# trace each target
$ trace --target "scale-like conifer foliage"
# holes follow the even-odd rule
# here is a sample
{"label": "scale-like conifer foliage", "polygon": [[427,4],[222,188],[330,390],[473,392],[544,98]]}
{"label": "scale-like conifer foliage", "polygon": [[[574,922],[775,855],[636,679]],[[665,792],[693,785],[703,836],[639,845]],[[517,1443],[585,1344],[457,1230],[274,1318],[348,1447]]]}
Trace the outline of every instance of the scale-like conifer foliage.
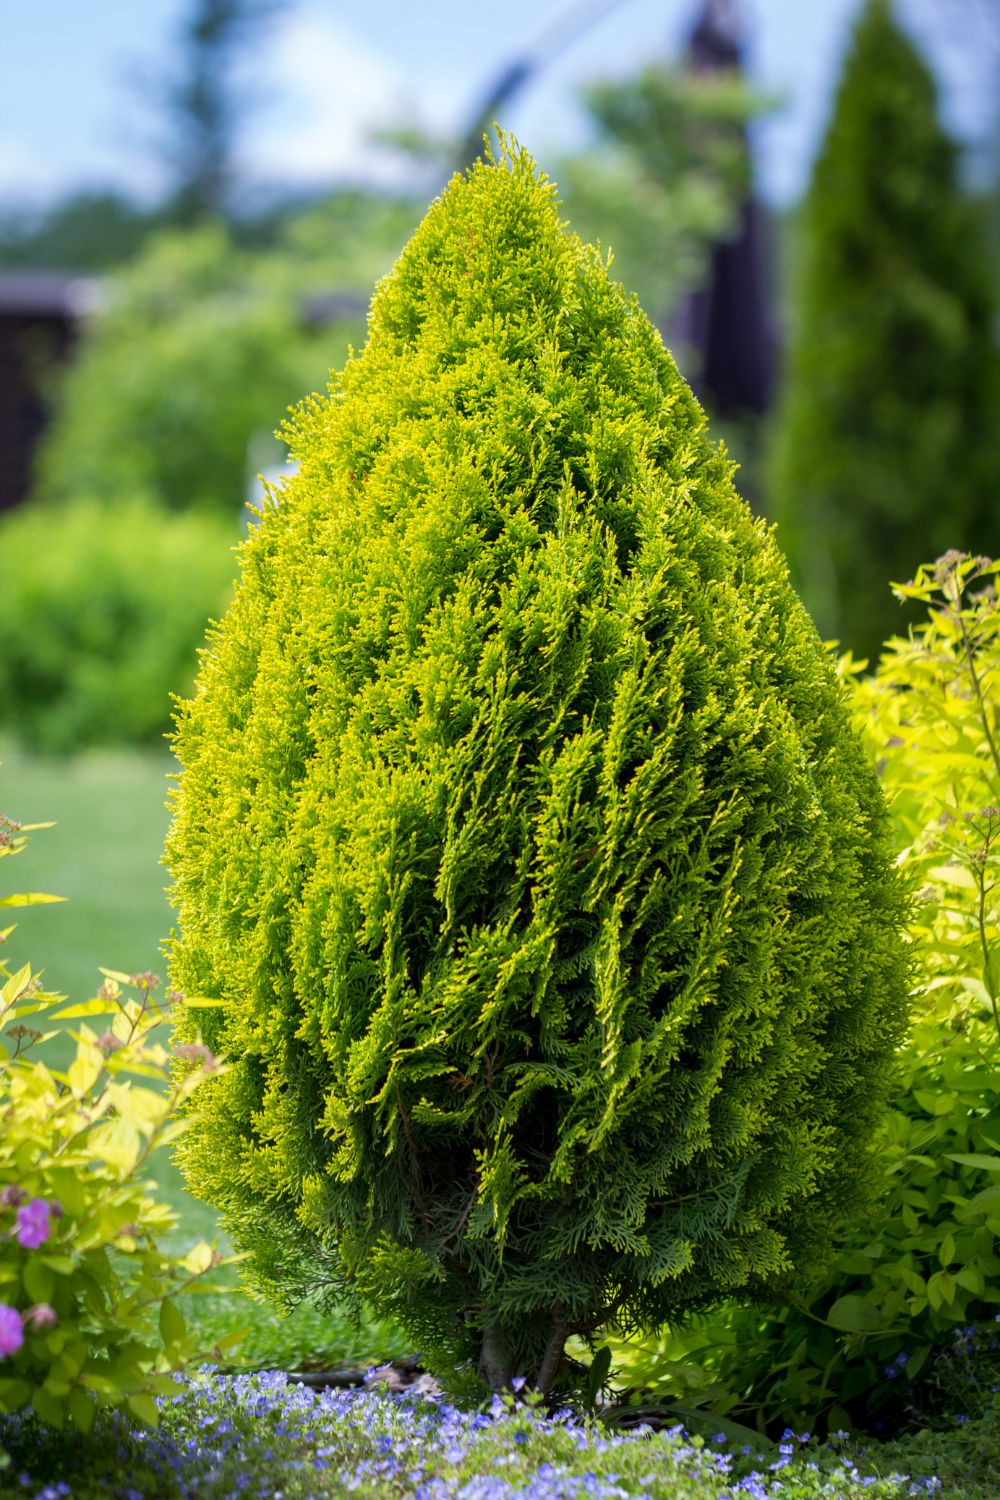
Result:
{"label": "scale-like conifer foliage", "polygon": [[179,916],[174,983],[225,1003],[202,1013],[205,1039],[233,1065],[199,1094],[200,1118],[184,1148],[193,1189],[219,1205],[261,1284],[285,1295],[348,1286],[402,1321],[440,1362],[471,1354],[494,1387],[521,1371],[547,1389],[570,1331],[654,1324],[738,1289],[760,1290],[811,1258],[855,1201],[904,1006],[901,910],[876,779],[850,729],[836,678],[769,536],[734,493],[731,469],[657,334],[593,252],[562,229],[553,190],[518,151],[452,181],[376,293],[365,350],[293,419],[290,441],[300,464],[246,544],[238,596],[205,651],[197,692],[179,715],[180,777],[169,849]]}

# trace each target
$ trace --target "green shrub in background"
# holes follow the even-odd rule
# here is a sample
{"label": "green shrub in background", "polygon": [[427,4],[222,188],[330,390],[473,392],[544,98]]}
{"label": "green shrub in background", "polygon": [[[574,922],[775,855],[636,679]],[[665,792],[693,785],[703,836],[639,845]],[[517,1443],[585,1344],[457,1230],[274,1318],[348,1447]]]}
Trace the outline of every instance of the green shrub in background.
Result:
{"label": "green shrub in background", "polygon": [[596,147],[563,163],[559,178],[569,217],[581,236],[601,243],[613,252],[612,274],[635,293],[658,325],[665,327],[683,296],[703,280],[711,245],[731,234],[737,225],[740,206],[749,186],[749,163],[744,133],[747,124],[766,104],[738,74],[688,74],[653,64],[642,69],[635,77],[602,81],[585,89],[581,100],[597,131]]}
{"label": "green shrub in background", "polygon": [[199,510],[236,521],[246,497],[249,442],[259,433],[270,434],[285,409],[324,378],[332,358],[346,352],[348,338],[360,334],[360,328],[318,331],[305,327],[300,299],[309,287],[295,261],[237,250],[220,225],[155,238],[131,267],[107,284],[108,307],[94,314],[76,356],[59,384],[55,415],[40,449],[35,490],[38,499],[56,502],[91,496],[120,501],[145,493],[171,510]]}
{"label": "green shrub in background", "polygon": [[[875,1211],[856,1221],[823,1279],[794,1285],[769,1312],[738,1307],[657,1342],[615,1349],[620,1378],[658,1393],[771,1424],[833,1428],[894,1422],[920,1403],[969,1412],[976,1391],[960,1379],[979,1343],[967,1330],[1000,1312],[1000,735],[1000,617],[994,584],[1000,565],[952,552],[899,591],[931,607],[928,619],[907,638],[891,640],[874,675],[854,683],[855,716],[891,800],[895,846],[918,894],[909,927],[918,966],[913,1028],[878,1146],[885,1190]],[[947,1393],[937,1371],[943,1361],[950,1371]],[[994,1381],[1000,1381],[1000,1359],[994,1356]]]}
{"label": "green shrub in background", "polygon": [[165,732],[171,719],[171,692],[185,691],[194,676],[197,649],[209,618],[219,616],[226,606],[234,574],[235,525],[210,516],[174,515],[145,498],[109,502],[83,499],[61,506],[30,505],[0,520],[3,585],[0,589],[0,725],[28,746],[51,751],[70,751],[84,744],[140,743],[154,740]]}
{"label": "green shrub in background", "polygon": [[842,691],[768,535],[735,495],[729,466],[658,336],[594,253],[561,230],[554,193],[520,152],[452,181],[377,292],[366,349],[334,381],[330,398],[305,402],[288,436],[300,466],[246,544],[236,600],[204,655],[197,693],[180,714],[177,747],[183,766],[169,846],[180,932],[172,958],[175,983],[224,1002],[206,1017],[206,1040],[234,1065],[198,1096],[198,1121],[182,1146],[191,1186],[221,1207],[261,1286],[284,1298],[346,1285],[401,1322],[443,1374],[468,1357],[495,1388],[519,1372],[545,1390],[557,1375],[568,1333],[650,1325],[738,1288],[759,1290],[821,1253],[832,1227],[865,1196],[868,1153],[906,1003],[900,886],[892,868],[881,792],[848,720]]}
{"label": "green shrub in background", "polygon": [[872,658],[888,636],[900,629],[900,612],[885,587],[886,578],[908,579],[921,559],[952,546],[1000,551],[1000,359],[995,337],[995,296],[982,227],[957,182],[955,148],[938,123],[932,75],[895,18],[889,0],[870,0],[863,6],[803,212],[791,341],[783,399],[776,417],[767,501],[797,584],[823,635]]}
{"label": "green shrub in background", "polygon": [[[206,1049],[191,1048],[185,1077],[166,1092],[149,1086],[149,1080],[165,1080],[169,1055],[151,1036],[168,1013],[152,1004],[152,976],[108,976],[98,998],[61,1009],[27,964],[14,971],[0,961],[0,1414],[31,1408],[45,1424],[90,1429],[99,1406],[123,1406],[143,1423],[157,1423],[154,1394],[174,1389],[168,1372],[200,1352],[173,1297],[194,1287],[220,1259],[209,1244],[197,1244],[184,1257],[165,1254],[157,1240],[174,1227],[174,1215],[156,1196],[144,1174],[150,1155],[178,1137],[186,1123],[176,1118],[178,1107],[216,1066]],[[76,1055],[64,1073],[26,1056],[47,1020],[114,1017],[100,1035],[84,1023],[76,1034]],[[0,858],[22,853],[27,830],[0,816]],[[0,897],[0,909],[28,905],[51,897],[10,894]],[[120,984],[133,985],[138,998],[125,998]]]}

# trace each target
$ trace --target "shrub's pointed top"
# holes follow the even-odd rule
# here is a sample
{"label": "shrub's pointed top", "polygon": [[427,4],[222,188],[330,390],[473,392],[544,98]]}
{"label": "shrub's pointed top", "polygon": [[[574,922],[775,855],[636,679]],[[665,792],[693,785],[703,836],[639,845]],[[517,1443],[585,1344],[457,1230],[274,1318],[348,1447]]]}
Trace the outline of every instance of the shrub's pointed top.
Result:
{"label": "shrub's pointed top", "polygon": [[391,272],[378,286],[372,306],[371,333],[374,338],[387,334],[411,338],[429,315],[437,312],[474,321],[491,312],[506,316],[528,313],[533,305],[557,305],[573,260],[583,254],[579,241],[566,233],[559,218],[557,191],[526,150],[502,131],[496,156],[487,143],[484,159],[477,160],[467,171],[456,173],[430,209]]}

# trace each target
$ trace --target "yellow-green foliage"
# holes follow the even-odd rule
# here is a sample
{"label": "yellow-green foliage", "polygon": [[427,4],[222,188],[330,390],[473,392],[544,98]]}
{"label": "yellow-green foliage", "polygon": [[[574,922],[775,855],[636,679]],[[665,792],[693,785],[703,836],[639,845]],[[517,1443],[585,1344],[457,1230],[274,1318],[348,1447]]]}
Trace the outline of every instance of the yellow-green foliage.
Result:
{"label": "yellow-green foliage", "polygon": [[452,181],[374,297],[367,347],[333,381],[330,398],[305,402],[288,436],[301,469],[276,493],[243,552],[243,577],[230,613],[211,637],[194,698],[181,711],[177,744],[183,766],[169,847],[180,925],[172,963],[177,984],[226,1002],[206,1018],[206,1038],[233,1066],[199,1096],[199,1119],[183,1147],[192,1186],[220,1205],[263,1285],[284,1294],[346,1284],[401,1320],[440,1361],[474,1353],[494,1386],[518,1371],[548,1385],[570,1330],[653,1324],[740,1287],[758,1289],[822,1246],[832,1225],[854,1208],[904,1008],[901,906],[876,779],[848,722],[840,686],[768,535],[734,493],[731,468],[655,331],[594,253],[562,230],[553,190],[520,153]]}
{"label": "yellow-green foliage", "polygon": [[884,1187],[872,1212],[858,1216],[835,1246],[837,1254],[821,1279],[793,1284],[766,1314],[740,1307],[658,1344],[614,1350],[624,1379],[667,1396],[710,1399],[716,1407],[769,1423],[828,1427],[863,1426],[878,1417],[891,1423],[920,1400],[942,1353],[958,1356],[948,1366],[947,1415],[970,1410],[977,1393],[960,1387],[959,1374],[970,1353],[969,1324],[988,1322],[992,1339],[1000,1306],[1000,845],[1000,618],[995,587],[1000,564],[951,551],[898,591],[930,607],[925,621],[907,637],[890,640],[873,676],[852,680],[855,719],[891,799],[893,842],[916,895],[908,926],[917,963],[912,1029],[877,1144]]}
{"label": "yellow-green foliage", "polygon": [[[184,1256],[166,1253],[157,1241],[176,1227],[174,1215],[145,1175],[150,1155],[176,1138],[187,1124],[176,1116],[178,1107],[205,1078],[210,1054],[195,1047],[184,1078],[166,1091],[154,1085],[167,1077],[168,1054],[150,1035],[165,1016],[152,1002],[152,976],[107,976],[99,997],[61,1009],[26,963],[14,972],[0,961],[0,1414],[31,1407],[47,1425],[90,1428],[99,1405],[123,1405],[134,1419],[156,1424],[155,1394],[172,1390],[171,1370],[199,1352],[173,1296],[192,1287],[218,1259],[210,1245],[197,1244]],[[30,1047],[47,1039],[38,1024],[93,1016],[114,1017],[100,1035],[84,1022],[76,1034],[76,1055],[64,1073],[25,1055]],[[27,830],[0,816],[0,857],[22,852]],[[30,905],[50,897],[10,894],[0,897],[0,908]],[[120,985],[132,985],[137,997],[129,998]],[[0,933],[5,943],[13,928]]]}

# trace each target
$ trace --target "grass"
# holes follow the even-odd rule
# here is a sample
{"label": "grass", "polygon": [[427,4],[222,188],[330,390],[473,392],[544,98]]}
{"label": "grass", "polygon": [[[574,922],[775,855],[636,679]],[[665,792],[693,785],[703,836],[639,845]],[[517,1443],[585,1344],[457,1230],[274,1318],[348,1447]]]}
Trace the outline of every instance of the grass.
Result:
{"label": "grass", "polygon": [[[171,913],[166,894],[167,874],[160,861],[168,823],[166,800],[173,761],[166,751],[91,751],[73,758],[31,757],[10,744],[0,745],[0,811],[22,823],[55,821],[55,827],[32,834],[28,849],[2,871],[18,890],[35,890],[63,896],[63,902],[20,909],[5,957],[15,967],[27,961],[44,974],[46,986],[75,1000],[91,998],[101,982],[100,966],[128,972],[165,973],[163,945],[171,930]],[[228,1267],[216,1277],[223,1290],[189,1298],[185,1316],[201,1333],[206,1351],[225,1335],[245,1329],[235,1357],[249,1366],[288,1368],[375,1364],[405,1352],[400,1335],[388,1325],[364,1319],[359,1324],[346,1309],[325,1313],[305,1304],[287,1316],[239,1291],[237,1269]],[[179,1168],[162,1151],[151,1166],[160,1194],[178,1214],[178,1227],[166,1247],[183,1252],[200,1239],[217,1240],[226,1254],[230,1248],[213,1209],[185,1192]],[[53,1065],[65,1063],[69,1049],[52,1043]]]}
{"label": "grass", "polygon": [[19,886],[63,896],[64,903],[23,909],[18,915],[18,930],[11,942],[15,958],[20,952],[43,970],[47,986],[76,999],[90,997],[101,982],[100,965],[130,972],[163,972],[162,945],[170,930],[171,918],[165,891],[166,873],[159,861],[168,823],[166,797],[172,761],[167,752],[92,751],[74,758],[31,757],[10,746],[0,747],[0,810],[22,822],[54,821],[56,826],[33,835],[28,849],[10,869]]}

